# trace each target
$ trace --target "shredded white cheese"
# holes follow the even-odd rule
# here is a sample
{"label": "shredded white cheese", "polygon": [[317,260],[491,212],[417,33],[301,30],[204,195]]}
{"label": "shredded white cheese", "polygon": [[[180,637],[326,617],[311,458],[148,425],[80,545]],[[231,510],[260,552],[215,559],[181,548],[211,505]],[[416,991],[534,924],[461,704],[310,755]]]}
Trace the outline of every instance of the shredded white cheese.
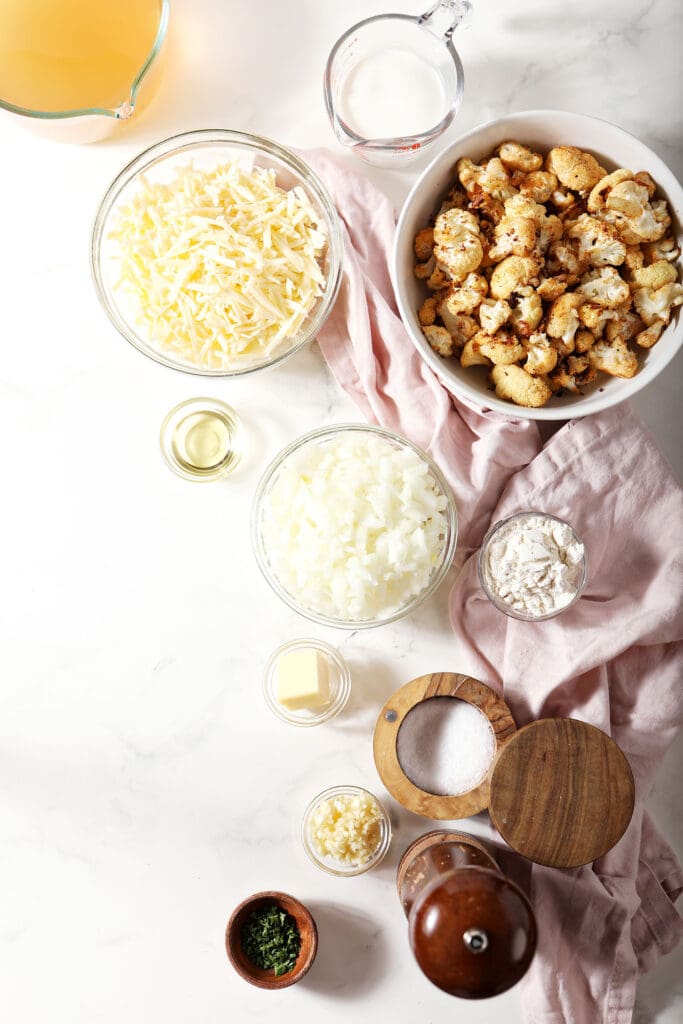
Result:
{"label": "shredded white cheese", "polygon": [[171,181],[152,181],[141,174],[132,198],[115,212],[109,256],[117,262],[118,278],[116,286],[130,307],[132,317],[148,342],[181,360],[213,369],[229,369],[261,362],[291,346],[325,286],[322,258],[327,240],[323,224],[301,186],[287,191],[276,184],[274,169],[255,167],[248,170],[235,161],[200,169],[189,165],[176,167]]}
{"label": "shredded white cheese", "polygon": [[308,444],[288,457],[265,497],[261,523],[263,541],[268,561],[279,582],[301,606],[328,617],[356,621],[390,617],[426,588],[445,544],[447,502],[423,458],[409,448],[398,449],[386,438],[351,431],[325,443]]}
{"label": "shredded white cheese", "polygon": [[329,857],[341,863],[359,867],[370,859],[378,848],[381,838],[381,811],[377,800],[368,792],[355,795],[341,795],[325,800],[316,806],[311,816],[310,835],[314,849],[320,857]]}

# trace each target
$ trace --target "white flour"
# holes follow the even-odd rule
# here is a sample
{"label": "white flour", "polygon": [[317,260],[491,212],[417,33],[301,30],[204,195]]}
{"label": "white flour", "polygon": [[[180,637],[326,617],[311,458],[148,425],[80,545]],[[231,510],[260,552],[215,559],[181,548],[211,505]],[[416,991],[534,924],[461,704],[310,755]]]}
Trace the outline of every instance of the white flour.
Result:
{"label": "white flour", "polygon": [[493,595],[516,610],[531,616],[540,616],[560,610],[572,601],[580,585],[583,573],[584,548],[568,525],[541,514],[530,514],[513,520],[500,528],[489,542],[483,554],[482,569],[485,580]]}
{"label": "white flour", "polygon": [[473,705],[454,697],[444,696],[431,698],[416,705],[406,716],[400,727],[397,739],[397,756],[403,771],[414,784],[424,791],[436,795],[453,796],[470,791],[482,781],[492,761],[495,749],[494,734],[487,718]]}

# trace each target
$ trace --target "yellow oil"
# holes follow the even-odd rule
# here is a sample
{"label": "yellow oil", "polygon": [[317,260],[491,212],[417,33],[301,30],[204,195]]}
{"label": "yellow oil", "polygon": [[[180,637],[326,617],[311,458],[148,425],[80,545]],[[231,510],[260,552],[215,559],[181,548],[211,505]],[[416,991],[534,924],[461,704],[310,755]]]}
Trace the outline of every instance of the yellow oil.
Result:
{"label": "yellow oil", "polygon": [[243,431],[239,415],[227,404],[211,398],[198,398],[185,401],[171,410],[162,423],[160,437],[162,455],[168,466],[177,474],[185,479],[199,481],[216,480],[226,476],[234,470],[241,460],[243,452]]}
{"label": "yellow oil", "polygon": [[182,419],[175,428],[172,443],[175,456],[186,468],[202,471],[214,471],[223,468],[230,454],[230,432],[227,424],[221,416],[211,412],[196,412]]}
{"label": "yellow oil", "polygon": [[98,107],[115,108],[125,101],[130,89],[152,48],[158,31],[162,7],[161,0],[0,0],[0,99],[26,109],[54,112]]}

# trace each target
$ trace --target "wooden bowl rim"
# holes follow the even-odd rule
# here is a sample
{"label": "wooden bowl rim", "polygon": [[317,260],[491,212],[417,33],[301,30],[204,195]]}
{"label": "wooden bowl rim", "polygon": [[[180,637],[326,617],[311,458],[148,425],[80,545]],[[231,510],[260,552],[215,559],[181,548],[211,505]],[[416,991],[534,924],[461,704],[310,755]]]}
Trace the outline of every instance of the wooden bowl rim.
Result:
{"label": "wooden bowl rim", "polygon": [[[225,937],[226,953],[231,964],[235,970],[244,980],[257,987],[267,990],[276,990],[286,988],[300,981],[309,971],[316,957],[318,945],[318,932],[315,920],[309,909],[298,899],[287,893],[274,890],[267,890],[255,893],[241,901],[232,912],[226,927]],[[242,913],[253,905],[262,902],[273,902],[292,915],[299,925],[299,919],[305,920],[310,932],[310,941],[303,959],[289,972],[279,977],[269,974],[261,977],[245,969],[233,952],[233,945],[240,940],[236,933],[237,921]],[[304,950],[302,942],[299,958]]]}

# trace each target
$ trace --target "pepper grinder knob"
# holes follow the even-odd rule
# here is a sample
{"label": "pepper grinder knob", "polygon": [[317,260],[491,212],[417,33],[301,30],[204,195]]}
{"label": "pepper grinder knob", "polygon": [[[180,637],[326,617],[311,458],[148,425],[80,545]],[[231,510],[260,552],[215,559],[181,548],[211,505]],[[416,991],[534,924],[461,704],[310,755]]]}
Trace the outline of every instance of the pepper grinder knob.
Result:
{"label": "pepper grinder knob", "polygon": [[487,950],[489,943],[488,936],[486,932],[478,928],[468,928],[463,935],[463,940],[466,946],[474,954],[483,953]]}

